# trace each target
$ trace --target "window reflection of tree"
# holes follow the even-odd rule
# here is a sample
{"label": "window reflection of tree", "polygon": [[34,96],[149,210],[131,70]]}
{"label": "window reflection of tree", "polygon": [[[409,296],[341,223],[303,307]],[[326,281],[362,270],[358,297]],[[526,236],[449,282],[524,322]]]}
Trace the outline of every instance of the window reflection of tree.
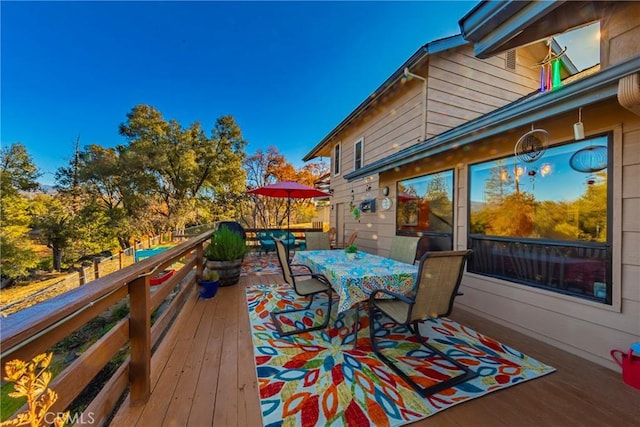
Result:
{"label": "window reflection of tree", "polygon": [[[607,236],[607,170],[602,170],[589,177],[585,176],[583,193],[573,201],[557,200],[537,200],[532,191],[527,191],[516,184],[515,168],[509,173],[508,158],[494,161],[484,182],[483,201],[480,209],[471,209],[471,233],[508,237],[523,237],[562,240],[606,242]],[[545,167],[557,169],[563,161],[567,165],[572,152],[565,148],[562,153],[550,156],[554,149],[548,151]],[[548,175],[543,178],[558,181],[558,186],[566,186],[561,177]],[[477,184],[473,180],[472,170],[472,185]],[[549,164],[549,157],[554,161]]]}
{"label": "window reflection of tree", "polygon": [[431,175],[415,178],[398,183],[397,203],[398,207],[398,225],[400,229],[418,231],[430,231],[451,233],[453,220],[452,170]]}

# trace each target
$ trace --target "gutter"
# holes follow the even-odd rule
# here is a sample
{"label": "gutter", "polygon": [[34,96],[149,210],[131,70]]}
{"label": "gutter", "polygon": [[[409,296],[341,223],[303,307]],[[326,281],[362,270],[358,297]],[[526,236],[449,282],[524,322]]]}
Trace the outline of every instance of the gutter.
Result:
{"label": "gutter", "polygon": [[366,176],[391,170],[450,149],[460,147],[497,134],[560,114],[586,105],[617,96],[619,79],[640,71],[640,56],[631,59],[567,85],[556,91],[541,93],[535,92],[507,105],[422,142],[402,150],[385,158],[343,176],[348,181],[352,181]]}
{"label": "gutter", "polygon": [[433,41],[424,45],[409,58],[368,97],[341,122],[310,151],[301,159],[305,162],[317,157],[317,153],[339,133],[343,130],[376,100],[379,98],[404,77],[404,72],[405,68],[411,69],[417,64],[421,62],[429,55],[464,45],[470,43],[463,39],[461,35],[457,35]]}

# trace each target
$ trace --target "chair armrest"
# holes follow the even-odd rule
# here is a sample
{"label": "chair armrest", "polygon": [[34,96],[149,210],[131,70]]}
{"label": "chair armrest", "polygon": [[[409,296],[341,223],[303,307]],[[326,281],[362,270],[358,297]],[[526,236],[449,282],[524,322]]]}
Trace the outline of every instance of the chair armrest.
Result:
{"label": "chair armrest", "polygon": [[415,302],[414,300],[402,294],[401,294],[384,289],[380,289],[375,291],[370,295],[370,301],[375,301],[375,296],[380,293],[388,295],[392,297],[400,300],[408,304],[414,304]]}
{"label": "chair armrest", "polygon": [[[301,264],[290,264],[290,267],[303,267],[309,270],[309,272],[312,272],[311,268],[309,266]],[[300,275],[299,273],[298,275]],[[307,275],[306,273],[305,275]]]}
{"label": "chair armrest", "polygon": [[307,277],[311,276],[313,278],[317,279],[322,282],[330,286],[330,282],[328,280],[324,275],[316,273],[302,273],[300,274],[293,274],[290,276],[295,277]]}

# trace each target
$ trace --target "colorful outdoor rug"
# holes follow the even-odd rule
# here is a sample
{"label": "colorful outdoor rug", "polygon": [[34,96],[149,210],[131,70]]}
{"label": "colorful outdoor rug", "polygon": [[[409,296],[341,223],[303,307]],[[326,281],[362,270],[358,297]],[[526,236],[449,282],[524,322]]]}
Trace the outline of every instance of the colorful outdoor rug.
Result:
{"label": "colorful outdoor rug", "polygon": [[281,274],[281,271],[277,257],[274,252],[266,254],[264,253],[260,254],[253,251],[246,255],[241,268],[241,276],[252,275]]}
{"label": "colorful outdoor rug", "polygon": [[[354,351],[351,334],[354,316],[353,310],[337,315],[334,304],[331,323],[325,330],[279,338],[269,313],[275,309],[304,306],[304,300],[298,298],[288,285],[256,285],[246,289],[252,332],[256,368],[264,426],[398,426],[417,421],[462,402],[553,372],[554,368],[541,363],[505,345],[446,318],[426,322],[421,329],[431,344],[470,367],[479,374],[477,378],[424,399],[372,353],[368,334],[369,318],[362,310],[359,324],[358,349]],[[455,368],[436,356],[427,357],[425,348],[417,343],[414,337],[403,328],[386,331],[381,341],[385,356],[401,360],[401,367],[414,379],[425,385],[451,374]],[[322,296],[298,319],[288,323],[292,326],[309,325],[321,318],[326,306],[326,298]]]}
{"label": "colorful outdoor rug", "polygon": [[[253,251],[246,255],[241,267],[241,276],[254,275],[269,275],[273,274],[280,275],[282,274],[278,259],[275,252],[265,253],[260,254]],[[295,273],[309,270],[303,270],[295,267],[291,269]]]}

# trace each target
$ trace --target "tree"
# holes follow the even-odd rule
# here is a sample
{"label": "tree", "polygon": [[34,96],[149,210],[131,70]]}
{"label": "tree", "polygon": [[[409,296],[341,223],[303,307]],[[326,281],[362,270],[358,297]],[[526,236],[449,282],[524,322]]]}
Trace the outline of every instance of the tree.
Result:
{"label": "tree", "polygon": [[24,146],[20,143],[15,143],[7,147],[3,148],[0,155],[0,216],[2,223],[0,230],[0,267],[2,277],[12,280],[25,276],[29,269],[37,266],[37,258],[31,242],[28,237],[31,219],[27,212],[28,201],[21,193],[35,190],[39,187],[36,181],[40,174]]}
{"label": "tree", "polygon": [[[62,195],[54,196],[43,195],[34,199],[31,209],[34,217],[34,225],[38,231],[42,243],[52,249],[53,257],[53,266],[54,270],[61,271],[63,267],[63,257],[66,251],[74,240],[76,236],[73,227],[73,223],[74,215],[71,200]],[[68,262],[72,260],[69,255],[66,260]]]}
{"label": "tree", "polygon": [[[155,221],[151,219],[147,207],[150,201],[146,200],[146,193],[150,185],[146,183],[144,174],[140,172],[140,165],[129,159],[126,147],[104,148],[95,144],[91,144],[76,152],[75,158],[71,161],[69,166],[60,168],[56,174],[57,188],[60,192],[78,201],[83,200],[90,202],[93,206],[92,211],[99,208],[108,219],[108,226],[118,241],[121,248],[129,248],[131,240],[144,234],[153,234]],[[83,207],[78,205],[74,212],[81,213]],[[79,217],[80,222],[85,221]]]}
{"label": "tree", "polygon": [[0,187],[3,195],[14,195],[21,191],[33,191],[38,189],[39,185],[36,181],[41,174],[32,160],[23,144],[18,142],[2,149],[0,160]]}
{"label": "tree", "polygon": [[[245,159],[243,166],[247,174],[247,187],[252,189],[284,181],[294,181],[311,186],[328,170],[325,163],[311,163],[297,170],[286,159],[275,146],[269,146],[266,152],[260,149],[256,150],[254,154]],[[281,227],[287,222],[287,200],[283,198],[276,198],[251,195],[243,207],[243,216],[250,227],[262,228],[276,226]],[[291,223],[310,221],[315,215],[315,207],[310,199],[291,199]]]}
{"label": "tree", "polygon": [[126,150],[126,157],[140,175],[130,184],[134,186],[142,185],[150,197],[148,208],[165,218],[165,228],[183,228],[186,224],[195,220],[198,208],[207,200],[214,200],[224,208],[232,208],[244,190],[245,177],[242,165],[246,143],[242,136],[240,129],[231,115],[218,118],[210,136],[206,135],[199,122],[192,123],[188,128],[184,128],[175,120],[166,121],[158,110],[148,105],[137,105],[127,116],[127,122],[120,125],[120,133],[128,139],[129,144]]}
{"label": "tree", "polygon": [[491,168],[490,172],[490,176],[485,182],[485,188],[484,192],[488,203],[494,206],[499,205],[504,202],[506,197],[514,192],[514,181],[512,176],[509,172],[506,164],[506,160],[502,159],[496,161],[496,166]]}

